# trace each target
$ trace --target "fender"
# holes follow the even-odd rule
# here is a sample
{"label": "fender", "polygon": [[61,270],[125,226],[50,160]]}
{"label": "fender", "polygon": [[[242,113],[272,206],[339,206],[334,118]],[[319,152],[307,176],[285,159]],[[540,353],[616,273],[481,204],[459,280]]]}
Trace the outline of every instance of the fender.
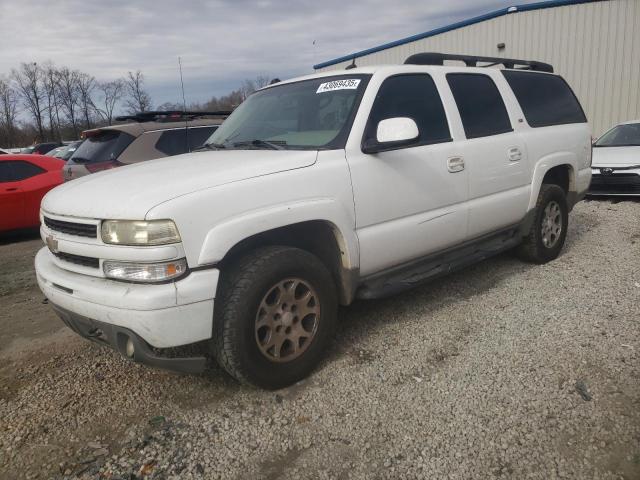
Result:
{"label": "fender", "polygon": [[241,241],[254,235],[278,228],[307,221],[325,221],[331,225],[338,245],[341,251],[341,257],[342,265],[345,269],[352,270],[359,268],[359,244],[355,233],[353,220],[347,210],[336,200],[332,198],[317,198],[291,203],[271,206],[247,212],[217,224],[206,235],[198,260],[199,265],[215,264],[225,257],[231,248]]}
{"label": "fender", "polygon": [[536,162],[534,169],[531,190],[531,194],[529,204],[527,210],[531,210],[535,208],[542,183],[545,175],[551,168],[562,165],[570,165],[569,180],[569,192],[576,192],[576,173],[578,169],[578,159],[575,153],[571,152],[555,152],[543,157]]}

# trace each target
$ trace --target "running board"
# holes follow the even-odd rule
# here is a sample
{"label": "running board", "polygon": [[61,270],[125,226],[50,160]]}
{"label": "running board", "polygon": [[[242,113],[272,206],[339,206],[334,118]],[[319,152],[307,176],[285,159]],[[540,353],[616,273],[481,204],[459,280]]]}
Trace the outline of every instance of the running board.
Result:
{"label": "running board", "polygon": [[425,282],[461,269],[465,267],[491,257],[516,246],[522,241],[522,229],[519,225],[466,243],[457,247],[434,254],[394,269],[375,274],[369,278],[365,278],[356,293],[356,299],[366,299],[383,298],[412,288]]}

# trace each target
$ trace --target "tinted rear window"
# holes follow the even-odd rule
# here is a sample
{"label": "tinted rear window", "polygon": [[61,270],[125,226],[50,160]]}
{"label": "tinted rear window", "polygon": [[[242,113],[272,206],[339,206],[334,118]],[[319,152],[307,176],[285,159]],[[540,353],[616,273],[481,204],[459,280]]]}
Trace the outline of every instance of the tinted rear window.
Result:
{"label": "tinted rear window", "polygon": [[104,130],[99,133],[86,139],[78,148],[71,157],[71,161],[78,163],[97,163],[116,160],[120,155],[131,143],[135,137],[124,132],[113,130]]}
{"label": "tinted rear window", "polygon": [[539,127],[575,123],[583,123],[587,121],[583,111],[577,99],[569,86],[563,78],[556,75],[508,70],[503,70],[503,74],[511,87],[522,109],[526,119],[531,127]]}
{"label": "tinted rear window", "polygon": [[503,100],[494,82],[489,76],[480,74],[466,74],[448,74],[446,78],[451,89],[461,117],[466,137],[469,139],[494,135],[513,131],[510,120]]}

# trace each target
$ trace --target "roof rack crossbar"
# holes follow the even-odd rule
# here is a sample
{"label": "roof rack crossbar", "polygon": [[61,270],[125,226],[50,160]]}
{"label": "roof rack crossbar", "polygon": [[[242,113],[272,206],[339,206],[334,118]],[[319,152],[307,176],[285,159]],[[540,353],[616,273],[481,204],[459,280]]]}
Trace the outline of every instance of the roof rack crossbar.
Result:
{"label": "roof rack crossbar", "polygon": [[114,119],[117,121],[128,121],[145,122],[161,120],[176,120],[193,119],[206,116],[228,117],[232,112],[230,111],[185,111],[173,110],[171,111],[153,111],[141,112],[131,115],[119,116]]}
{"label": "roof rack crossbar", "polygon": [[[448,60],[453,61],[463,61],[467,67],[488,67],[502,64],[506,69],[513,69],[517,66],[521,69],[553,73],[553,66],[549,64],[537,61],[513,59],[509,58],[490,57],[429,52],[424,53],[418,53],[410,56],[405,60],[404,64],[425,65],[444,65],[444,61]],[[479,65],[479,63],[483,63],[488,65]]]}

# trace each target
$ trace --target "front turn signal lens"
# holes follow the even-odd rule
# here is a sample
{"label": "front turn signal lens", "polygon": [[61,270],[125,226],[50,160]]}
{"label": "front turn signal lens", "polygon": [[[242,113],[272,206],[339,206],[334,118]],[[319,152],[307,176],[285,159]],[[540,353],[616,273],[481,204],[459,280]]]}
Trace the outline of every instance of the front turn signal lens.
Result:
{"label": "front turn signal lens", "polygon": [[103,271],[106,277],[114,279],[133,282],[152,283],[173,280],[182,276],[187,272],[187,264],[185,258],[182,259],[158,263],[144,263],[126,262],[106,260],[103,263]]}

